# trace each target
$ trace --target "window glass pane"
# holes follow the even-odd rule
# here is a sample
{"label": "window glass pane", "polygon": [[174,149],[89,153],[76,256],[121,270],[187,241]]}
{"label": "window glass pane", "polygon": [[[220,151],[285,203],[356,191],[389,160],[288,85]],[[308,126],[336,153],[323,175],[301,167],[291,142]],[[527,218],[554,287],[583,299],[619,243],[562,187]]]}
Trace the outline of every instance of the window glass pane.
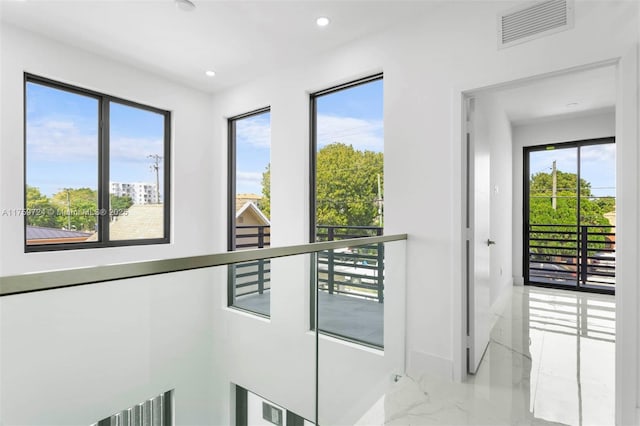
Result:
{"label": "window glass pane", "polygon": [[[383,234],[384,212],[383,97],[383,79],[378,79],[314,97],[316,129],[315,176],[315,236],[317,241],[327,241]],[[364,322],[382,325],[383,317],[384,288],[383,284],[384,244],[374,244],[369,246],[331,251],[319,253],[317,262],[319,326],[321,332],[378,347],[383,347],[382,328],[378,334],[362,328],[343,325]],[[373,319],[365,316],[365,312],[371,313]]]}
{"label": "window glass pane", "polygon": [[370,227],[357,232],[376,233],[375,228],[381,228],[383,223],[383,83],[380,79],[328,94],[316,98],[316,140],[317,144],[316,161],[316,222],[318,239],[325,239],[328,226],[339,226],[345,230],[352,227]]}
{"label": "window glass pane", "polygon": [[110,168],[109,172],[110,213],[109,240],[127,240],[164,238],[164,138],[165,118],[162,114],[114,102],[110,102],[110,130],[109,134]]}
{"label": "window glass pane", "polygon": [[260,248],[269,246],[269,240],[270,210],[270,145],[271,141],[270,126],[270,111],[235,120],[236,173],[235,180],[236,192],[235,197],[236,221],[235,248]]}
{"label": "window glass pane", "polygon": [[580,148],[580,175],[585,184],[580,187],[580,251],[581,263],[580,273],[581,285],[614,290],[616,281],[615,275],[616,257],[616,178],[615,174],[616,154],[616,143],[607,144],[588,145]]}
{"label": "window glass pane", "polygon": [[[271,234],[270,221],[270,112],[266,111],[232,121],[236,160],[235,167],[235,199],[230,201],[235,204],[234,231],[231,236],[231,248],[237,250],[269,247]],[[242,308],[266,316],[270,316],[270,259],[238,264],[230,267],[229,282],[229,305]]]}
{"label": "window glass pane", "polygon": [[560,148],[549,146],[546,150],[532,151],[529,155],[529,225],[528,232],[529,282],[547,284],[576,285],[577,247],[578,241],[577,214],[578,174],[577,166],[578,147]]}
{"label": "window glass pane", "polygon": [[26,245],[73,243],[97,241],[98,177],[99,101],[95,98],[27,81],[26,89]]}

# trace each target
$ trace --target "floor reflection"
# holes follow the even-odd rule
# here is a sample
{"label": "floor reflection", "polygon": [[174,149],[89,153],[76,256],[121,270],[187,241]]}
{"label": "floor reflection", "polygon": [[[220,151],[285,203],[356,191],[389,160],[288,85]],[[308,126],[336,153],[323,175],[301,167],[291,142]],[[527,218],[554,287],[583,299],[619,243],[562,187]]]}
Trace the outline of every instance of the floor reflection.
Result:
{"label": "floor reflection", "polygon": [[614,387],[615,351],[615,304],[613,296],[583,293],[532,287],[514,287],[512,293],[502,301],[502,313],[496,316],[489,346],[477,374],[464,383],[452,383],[425,375],[417,378],[402,377],[358,424],[367,425],[615,425],[615,391]]}
{"label": "floor reflection", "polygon": [[532,357],[530,410],[535,417],[571,425],[611,425],[615,423],[614,379],[615,375],[615,306],[614,297],[572,292],[561,292],[539,289],[529,287],[528,292],[528,327],[532,353],[539,353],[539,357]]}

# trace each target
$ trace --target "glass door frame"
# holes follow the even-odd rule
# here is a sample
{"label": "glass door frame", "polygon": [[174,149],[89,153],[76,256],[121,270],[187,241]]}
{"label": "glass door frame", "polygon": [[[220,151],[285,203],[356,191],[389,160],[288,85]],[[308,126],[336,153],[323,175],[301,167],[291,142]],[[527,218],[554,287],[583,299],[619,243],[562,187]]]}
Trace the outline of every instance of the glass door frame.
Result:
{"label": "glass door frame", "polygon": [[577,192],[577,199],[576,212],[577,216],[576,235],[579,239],[580,231],[581,207],[580,202],[582,198],[580,192],[581,166],[581,148],[586,146],[615,144],[615,137],[600,138],[558,143],[552,143],[523,147],[523,225],[522,230],[523,242],[522,265],[523,271],[524,285],[528,285],[541,287],[565,289],[570,290],[606,294],[615,294],[615,286],[613,289],[597,286],[589,286],[581,285],[580,269],[579,240],[577,239],[578,243],[576,259],[576,272],[575,285],[562,284],[562,283],[553,284],[540,282],[532,282],[530,279],[530,261],[529,257],[530,243],[529,239],[530,217],[530,154],[533,152],[559,149],[576,148],[577,176],[576,180]]}

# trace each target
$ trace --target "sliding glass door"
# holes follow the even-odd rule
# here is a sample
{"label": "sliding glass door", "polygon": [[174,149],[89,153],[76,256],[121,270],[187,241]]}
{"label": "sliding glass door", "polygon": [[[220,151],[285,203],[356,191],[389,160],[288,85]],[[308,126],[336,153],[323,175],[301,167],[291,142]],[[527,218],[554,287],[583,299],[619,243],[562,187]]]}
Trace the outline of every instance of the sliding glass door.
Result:
{"label": "sliding glass door", "polygon": [[615,220],[616,216],[615,153],[614,138],[592,140],[524,148],[524,175],[524,268],[525,282],[529,284],[607,292],[613,292],[615,288]]}

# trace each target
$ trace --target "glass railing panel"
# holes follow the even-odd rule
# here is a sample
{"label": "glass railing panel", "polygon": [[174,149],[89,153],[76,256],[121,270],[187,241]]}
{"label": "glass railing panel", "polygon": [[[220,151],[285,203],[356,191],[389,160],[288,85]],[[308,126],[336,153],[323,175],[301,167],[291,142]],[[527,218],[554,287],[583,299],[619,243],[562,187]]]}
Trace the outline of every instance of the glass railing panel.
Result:
{"label": "glass railing panel", "polygon": [[241,309],[267,317],[270,317],[271,263],[269,259],[260,259],[255,261],[245,262],[229,266],[229,275],[228,279],[229,287],[229,306]]}
{"label": "glass railing panel", "polygon": [[[175,392],[173,399],[175,424],[301,424],[352,424],[381,396],[394,375],[404,372],[405,239],[382,243],[355,239],[348,249],[340,242],[317,243],[323,248],[334,247],[333,252],[321,251],[314,245],[266,248],[258,253],[241,251],[177,259],[169,259],[0,277],[0,304],[2,312],[3,378],[3,410],[0,421],[7,424],[61,424],[126,423],[136,412],[138,403],[172,388]],[[247,277],[261,273],[263,267],[264,287],[246,280],[245,293],[233,295],[240,310],[227,306],[230,270],[238,278],[244,268]],[[251,296],[270,293],[267,318],[244,311],[259,312],[258,304],[250,305]],[[24,401],[45,401],[29,411],[22,408]],[[334,272],[333,294],[326,276],[331,268]],[[376,241],[394,240],[394,236],[372,238]],[[323,261],[327,269],[316,268]],[[331,252],[333,265],[327,263]],[[275,256],[255,259],[264,254]]]}
{"label": "glass railing panel", "polygon": [[[315,423],[316,381],[316,336],[308,327],[310,290],[305,284],[309,279],[312,253],[269,259],[260,259],[256,261],[270,265],[270,280],[274,290],[270,297],[270,318],[261,318],[235,308],[243,307],[245,311],[257,312],[260,308],[260,294],[256,291],[246,296],[237,297],[233,309],[226,309],[224,317],[227,336],[219,345],[225,354],[223,363],[216,362],[216,367],[235,388],[236,421],[235,425],[281,424],[310,425]],[[235,265],[237,271],[240,265]]]}
{"label": "glass railing panel", "polygon": [[[318,424],[355,424],[385,392],[395,376],[404,372],[405,322],[405,275],[406,241],[394,241],[367,246],[355,247],[345,251],[322,252],[318,254],[318,262],[351,263],[334,266],[334,290],[330,293],[330,275],[327,271],[331,266],[317,268],[318,284],[316,294],[317,299],[318,347]],[[382,417],[380,424],[385,423]]]}
{"label": "glass railing panel", "polygon": [[379,348],[384,348],[384,279],[385,243],[374,244],[319,252],[317,256],[318,306],[319,313],[318,318],[319,328],[321,332]]}

